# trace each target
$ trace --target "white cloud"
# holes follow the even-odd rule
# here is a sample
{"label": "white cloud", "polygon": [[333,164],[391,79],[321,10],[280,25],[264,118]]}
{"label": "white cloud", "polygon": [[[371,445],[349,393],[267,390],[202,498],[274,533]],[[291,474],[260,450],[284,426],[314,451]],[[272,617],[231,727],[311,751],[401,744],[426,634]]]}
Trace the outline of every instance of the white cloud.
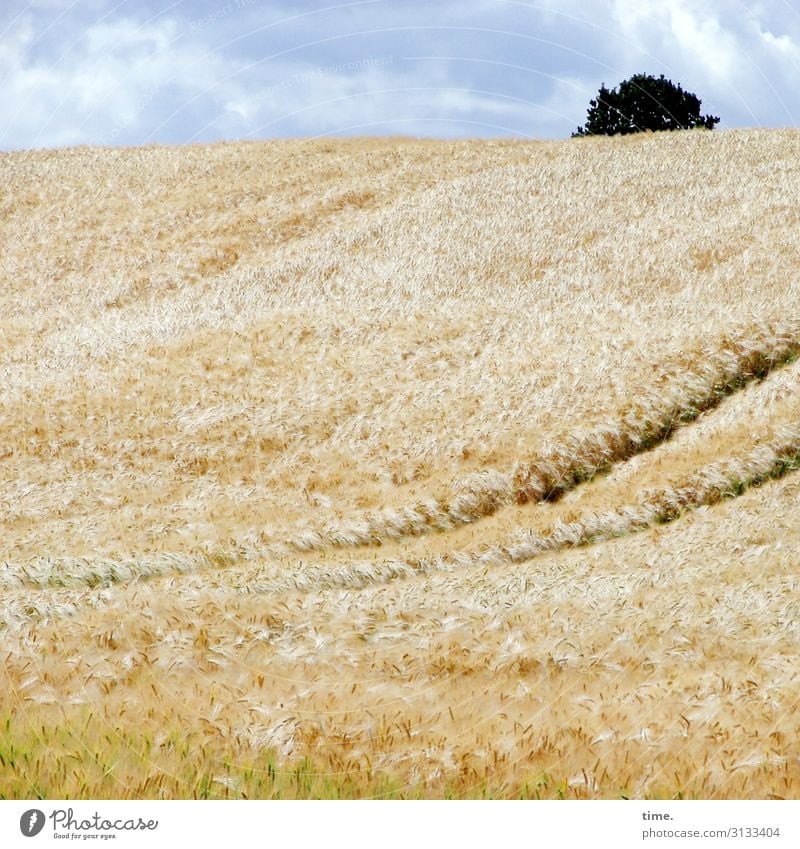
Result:
{"label": "white cloud", "polygon": [[182,29],[170,18],[143,24],[131,18],[119,18],[87,29],[69,52],[57,56],[25,53],[32,43],[30,21],[16,31],[16,36],[1,56],[6,78],[0,109],[0,144],[15,146],[57,146],[82,143],[119,143],[132,137],[145,138],[159,122],[154,116],[160,112],[164,118],[200,92],[214,91],[214,97],[224,97],[223,90],[213,91],[217,81],[228,78],[228,90],[236,89],[235,75],[239,60],[208,51],[202,42],[182,39]]}
{"label": "white cloud", "polygon": [[[630,40],[642,44],[641,53],[647,52],[654,57],[664,73],[673,72],[677,79],[693,87],[705,101],[713,101],[715,113],[732,116],[732,123],[764,124],[794,122],[793,112],[798,104],[786,57],[797,55],[798,44],[787,32],[778,37],[762,28],[758,15],[766,12],[720,0],[693,3],[686,0],[668,0],[637,2],[630,0],[615,0],[614,9],[616,23]],[[640,51],[631,51],[628,61],[635,60]],[[776,10],[776,4],[770,4],[772,15]]]}
{"label": "white cloud", "polygon": [[686,3],[674,1],[668,5],[671,31],[675,43],[696,60],[699,69],[711,77],[726,81],[734,80],[740,74],[742,66],[741,58],[742,48],[734,34],[724,29],[720,22],[714,15],[700,14],[690,9]]}

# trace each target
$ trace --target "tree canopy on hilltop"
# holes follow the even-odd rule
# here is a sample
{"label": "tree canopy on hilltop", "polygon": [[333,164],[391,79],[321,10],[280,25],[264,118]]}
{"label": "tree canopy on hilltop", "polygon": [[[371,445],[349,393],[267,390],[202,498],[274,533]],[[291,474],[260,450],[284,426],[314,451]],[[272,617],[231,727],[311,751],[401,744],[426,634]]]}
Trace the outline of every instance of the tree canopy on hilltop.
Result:
{"label": "tree canopy on hilltop", "polygon": [[700,114],[701,100],[694,94],[686,91],[662,75],[658,77],[642,74],[637,74],[610,90],[602,83],[596,98],[591,100],[585,125],[579,126],[572,136],[632,134],[636,132],[702,128],[712,130],[719,121],[719,117]]}

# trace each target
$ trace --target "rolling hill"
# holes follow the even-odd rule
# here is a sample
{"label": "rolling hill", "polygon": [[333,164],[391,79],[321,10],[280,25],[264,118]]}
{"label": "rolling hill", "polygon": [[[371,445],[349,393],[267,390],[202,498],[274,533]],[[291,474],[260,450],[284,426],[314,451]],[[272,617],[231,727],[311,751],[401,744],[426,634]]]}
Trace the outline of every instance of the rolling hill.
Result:
{"label": "rolling hill", "polygon": [[0,154],[0,683],[0,798],[338,797],[795,798],[800,797],[800,575],[800,240],[800,132],[787,130],[683,132],[549,142],[317,139],[129,149],[81,148]]}

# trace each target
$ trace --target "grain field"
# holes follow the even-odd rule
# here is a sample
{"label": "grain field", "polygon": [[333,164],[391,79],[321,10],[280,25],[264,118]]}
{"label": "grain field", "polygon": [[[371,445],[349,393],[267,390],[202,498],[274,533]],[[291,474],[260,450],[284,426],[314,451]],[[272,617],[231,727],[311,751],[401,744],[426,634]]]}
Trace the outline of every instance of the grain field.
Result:
{"label": "grain field", "polygon": [[87,147],[0,155],[0,798],[475,798],[800,798],[800,676],[800,131],[680,132],[554,142],[319,139],[120,149]]}

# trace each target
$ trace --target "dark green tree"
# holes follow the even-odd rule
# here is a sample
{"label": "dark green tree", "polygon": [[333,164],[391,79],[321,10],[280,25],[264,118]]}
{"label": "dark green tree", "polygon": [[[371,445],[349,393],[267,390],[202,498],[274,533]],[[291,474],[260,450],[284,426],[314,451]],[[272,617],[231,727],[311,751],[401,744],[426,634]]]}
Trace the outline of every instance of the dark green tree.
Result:
{"label": "dark green tree", "polygon": [[602,83],[597,98],[591,100],[585,126],[580,126],[572,136],[632,134],[636,132],[687,129],[702,127],[712,130],[719,121],[719,117],[700,114],[701,100],[695,95],[674,84],[663,76],[657,77],[644,74],[636,74],[612,90],[607,89]]}

